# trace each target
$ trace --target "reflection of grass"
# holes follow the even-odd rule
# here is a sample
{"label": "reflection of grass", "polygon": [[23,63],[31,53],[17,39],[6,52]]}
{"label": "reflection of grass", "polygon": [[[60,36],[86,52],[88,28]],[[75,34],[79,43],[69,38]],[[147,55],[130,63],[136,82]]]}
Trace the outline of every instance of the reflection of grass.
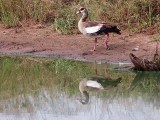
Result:
{"label": "reflection of grass", "polygon": [[[43,82],[43,78],[42,80],[43,74],[40,73],[42,73],[43,67],[40,67],[42,68],[38,70],[38,68],[42,65],[40,65],[37,63],[32,63],[17,59],[17,58],[14,59],[6,58],[1,59],[0,65],[2,69],[0,71],[1,77],[0,81],[1,83],[0,87],[1,93],[3,93],[4,94],[0,96],[2,97],[6,97],[18,95],[27,92],[27,93],[29,92],[37,90],[39,88],[40,82]],[[5,94],[6,93],[8,94]]]}
{"label": "reflection of grass", "polygon": [[132,82],[131,87],[131,88],[134,94],[135,93],[142,93],[142,96],[144,96],[148,98],[148,100],[157,100],[154,98],[159,98],[160,96],[159,94],[160,90],[160,82],[159,80],[160,72],[138,72],[136,76]]}
{"label": "reflection of grass", "polygon": [[[77,62],[59,59],[60,60],[48,60],[29,58],[17,58],[1,57],[0,60],[0,100],[6,100],[10,99],[11,101],[9,105],[13,108],[24,107],[30,110],[32,110],[33,109],[35,104],[38,105],[39,98],[40,93],[43,93],[45,89],[49,93],[49,98],[44,96],[43,100],[50,100],[55,101],[55,98],[60,96],[59,95],[60,91],[62,91],[71,95],[75,94],[76,91],[78,91],[78,84],[79,78],[83,78],[86,74],[91,74],[91,71],[89,67],[87,67],[86,63],[81,62]],[[31,96],[38,100],[34,104],[30,101]],[[1,109],[2,105],[0,105]]]}
{"label": "reflection of grass", "polygon": [[85,63],[71,61],[65,60],[55,60],[51,61],[51,60],[46,61],[45,59],[43,62],[39,59],[39,61],[32,59],[27,59],[9,58],[3,57],[5,58],[0,58],[0,86],[1,98],[5,98],[13,95],[14,96],[18,95],[22,93],[37,93],[41,88],[43,86],[49,87],[57,85],[62,88],[66,88],[65,90],[69,89],[69,92],[74,91],[72,87],[76,88],[75,83],[78,83],[79,78],[83,78],[87,74],[91,74],[91,69],[85,65]]}
{"label": "reflection of grass", "polygon": [[[96,71],[95,68],[94,63],[89,63],[73,61],[69,60],[57,59],[58,60],[49,59],[49,60],[37,58],[20,58],[12,57],[14,58],[6,57],[0,57],[0,100],[4,99],[13,98],[18,98],[17,102],[21,102],[19,97],[24,97],[25,101],[22,106],[26,106],[30,103],[29,100],[28,95],[34,96],[38,96],[43,90],[47,90],[50,94],[51,99],[55,97],[60,91],[67,94],[67,95],[72,96],[79,93],[78,85],[80,80],[82,80],[84,77],[97,74],[115,79],[121,77],[122,79],[120,85],[116,88],[102,92],[98,92],[98,96],[106,98],[124,97],[128,97],[132,95],[137,96],[143,96],[152,101],[159,97],[160,85],[158,80],[160,75],[157,73],[137,74],[130,72],[121,71],[107,70],[106,72],[106,65],[102,64],[97,66]],[[129,86],[133,87],[132,91],[129,88]]]}
{"label": "reflection of grass", "polygon": [[[71,93],[76,91],[74,90],[77,89],[76,92],[78,89],[77,90],[78,82],[79,81],[83,78],[89,74],[92,74],[92,71],[89,66],[90,66],[83,62],[78,62],[67,60],[60,59],[55,61],[54,61],[46,63],[46,64],[50,70],[54,72],[55,74],[55,78],[56,76],[57,81],[56,81],[60,88],[64,88],[66,90]],[[73,89],[70,89],[71,88]]]}

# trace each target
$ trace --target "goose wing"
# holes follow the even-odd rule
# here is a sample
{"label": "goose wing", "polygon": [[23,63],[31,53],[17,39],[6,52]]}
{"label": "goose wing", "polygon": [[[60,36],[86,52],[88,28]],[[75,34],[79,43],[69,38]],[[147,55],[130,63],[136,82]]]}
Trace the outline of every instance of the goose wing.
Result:
{"label": "goose wing", "polygon": [[102,21],[87,21],[89,22],[85,22],[84,25],[86,32],[86,33],[90,33],[89,34],[98,32],[103,26],[104,22]]}
{"label": "goose wing", "polygon": [[95,33],[98,34],[111,33],[111,32],[119,34],[121,34],[119,29],[118,29],[116,25],[113,25],[109,23],[107,23],[103,21],[96,21],[94,22],[87,22],[84,24],[86,32],[86,33],[91,34]]}
{"label": "goose wing", "polygon": [[101,89],[104,89],[102,85],[96,81],[90,80],[88,80],[86,84],[89,88],[90,87]]}
{"label": "goose wing", "polygon": [[103,25],[100,24],[100,25],[90,27],[86,27],[86,29],[85,27],[86,33],[95,33],[99,31],[102,27]]}

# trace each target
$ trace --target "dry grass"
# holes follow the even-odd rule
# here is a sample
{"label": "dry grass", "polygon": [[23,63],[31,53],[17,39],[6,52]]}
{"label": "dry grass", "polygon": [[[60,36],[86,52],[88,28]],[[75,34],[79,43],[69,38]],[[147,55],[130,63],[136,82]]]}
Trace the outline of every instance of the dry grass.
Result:
{"label": "dry grass", "polygon": [[[126,29],[126,28],[136,32],[150,27],[154,27],[155,31],[159,33],[160,25],[160,4],[159,0],[104,0],[86,0],[82,1],[78,0],[0,0],[0,21],[7,26],[10,27],[19,25],[19,21],[25,20],[32,19],[38,22],[49,23],[53,21],[54,25],[58,31],[68,34],[69,33],[74,33],[74,32],[78,18],[75,14],[76,10],[80,7],[78,6],[84,6],[88,8],[90,15],[91,16],[89,16],[91,20],[102,20],[115,23]],[[61,28],[62,26],[66,24],[67,23],[70,28]],[[68,18],[72,18],[69,21]]]}

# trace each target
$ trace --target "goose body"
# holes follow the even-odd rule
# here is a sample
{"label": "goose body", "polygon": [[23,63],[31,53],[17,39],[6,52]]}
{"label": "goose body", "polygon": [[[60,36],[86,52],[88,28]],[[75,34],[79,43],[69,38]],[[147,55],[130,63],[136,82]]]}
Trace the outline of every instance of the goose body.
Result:
{"label": "goose body", "polygon": [[89,101],[89,95],[88,91],[98,90],[102,90],[109,89],[111,87],[118,87],[116,86],[120,83],[121,79],[122,78],[119,78],[115,80],[110,79],[102,76],[90,76],[92,77],[87,77],[80,81],[79,85],[79,89],[81,93],[82,97],[79,101],[83,104],[87,104]]}
{"label": "goose body", "polygon": [[108,41],[109,33],[114,33],[121,34],[119,29],[116,27],[118,26],[112,25],[103,21],[87,21],[88,16],[88,12],[86,8],[81,7],[77,13],[77,14],[80,13],[82,14],[82,16],[79,21],[78,24],[78,28],[81,33],[86,36],[94,37],[94,47],[92,51],[95,51],[96,49],[97,38],[101,37],[106,36],[105,43],[105,47],[107,50],[108,46]]}

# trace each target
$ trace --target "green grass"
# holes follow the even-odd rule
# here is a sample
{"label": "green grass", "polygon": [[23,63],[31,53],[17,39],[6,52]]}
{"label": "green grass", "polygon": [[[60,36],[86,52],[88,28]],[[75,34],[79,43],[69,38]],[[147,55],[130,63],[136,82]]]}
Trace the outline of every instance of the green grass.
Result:
{"label": "green grass", "polygon": [[53,26],[57,32],[64,34],[72,34],[75,32],[72,30],[75,30],[74,26],[75,28],[75,19],[69,18],[71,17],[67,17],[65,18],[56,18],[53,23]]}
{"label": "green grass", "polygon": [[122,27],[120,28],[127,29],[137,32],[150,27],[154,27],[157,31],[155,32],[159,32],[160,28],[160,10],[159,5],[160,7],[160,2],[157,0],[106,0],[102,0],[96,1],[98,0],[86,1],[72,0],[68,1],[64,0],[26,0],[28,1],[22,0],[0,0],[0,21],[7,26],[12,27],[12,26],[16,26],[20,23],[18,22],[24,20],[32,19],[38,22],[47,23],[53,23],[54,29],[59,32],[66,34],[70,34],[75,33],[77,32],[75,28],[77,28],[78,16],[75,14],[77,9],[81,6],[87,7],[89,11],[89,15],[90,20],[101,20],[106,21],[117,24]]}
{"label": "green grass", "polygon": [[12,27],[17,26],[17,25],[19,21],[19,19],[11,13],[7,13],[7,11],[5,14],[5,11],[2,15],[2,16],[1,20],[4,25],[9,28],[10,27]]}

